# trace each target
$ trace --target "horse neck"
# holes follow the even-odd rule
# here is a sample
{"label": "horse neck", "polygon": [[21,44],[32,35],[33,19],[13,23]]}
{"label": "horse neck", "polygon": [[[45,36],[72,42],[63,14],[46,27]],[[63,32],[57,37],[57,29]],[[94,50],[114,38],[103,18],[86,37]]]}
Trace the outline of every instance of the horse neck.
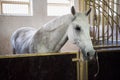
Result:
{"label": "horse neck", "polygon": [[53,20],[44,25],[41,29],[38,30],[38,32],[39,32],[43,31],[41,32],[45,31],[43,32],[46,34],[42,35],[48,37],[46,38],[48,43],[47,46],[52,50],[50,51],[55,50],[52,52],[58,52],[65,43],[66,43],[67,39],[67,33],[66,35],[67,31],[67,30],[69,26],[69,25],[72,21],[73,20],[73,16],[71,15],[67,15],[60,17]]}

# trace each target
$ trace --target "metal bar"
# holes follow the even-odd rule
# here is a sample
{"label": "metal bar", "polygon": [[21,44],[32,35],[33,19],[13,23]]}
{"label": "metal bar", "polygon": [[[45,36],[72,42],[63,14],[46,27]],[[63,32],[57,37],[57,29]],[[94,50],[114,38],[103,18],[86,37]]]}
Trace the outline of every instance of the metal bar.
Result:
{"label": "metal bar", "polygon": [[2,10],[1,0],[0,1],[0,15]]}
{"label": "metal bar", "polygon": [[1,10],[1,14],[3,14],[3,9],[2,2],[0,2]]}
{"label": "metal bar", "polygon": [[[105,0],[102,1],[98,0],[101,2],[105,5],[107,5],[107,7],[108,7],[110,11],[112,11],[120,17],[120,14],[116,13],[115,11],[110,8],[110,6],[109,6],[103,2]],[[100,4],[96,3],[96,5],[101,7],[105,13],[107,13],[105,9],[104,11],[104,9]],[[112,21],[117,24],[115,20]],[[112,18],[111,15],[110,18]],[[91,2],[93,2],[92,0]],[[96,8],[97,8],[97,7],[96,6]]]}
{"label": "metal bar", "polygon": [[[112,44],[113,46],[114,34],[113,36],[114,28],[114,24],[113,19],[114,21],[114,13],[115,12],[111,11],[112,19],[111,18],[112,30]],[[112,10],[114,10],[114,3],[113,5],[114,1],[115,0],[113,0],[113,4],[112,2],[111,5]]]}
{"label": "metal bar", "polygon": [[88,80],[88,62],[86,61],[82,61],[80,64],[80,80]]}
{"label": "metal bar", "polygon": [[[101,7],[102,6],[96,3],[96,5],[100,6],[104,12],[107,13],[107,11],[102,7]],[[108,10],[115,12],[109,8],[111,7],[106,6],[110,9]],[[114,20],[112,21],[116,24],[118,23]],[[110,18],[113,18],[111,17],[113,16],[109,15]],[[118,13],[117,15],[119,16]],[[101,1],[100,0],[100,2],[101,2]],[[98,9],[98,8],[97,7],[97,9]],[[100,12],[101,12],[101,11],[100,10]],[[103,15],[104,15],[104,14],[103,13]]]}
{"label": "metal bar", "polygon": [[[107,34],[107,44],[109,44],[109,9],[107,6],[107,11],[108,13],[107,18],[108,16],[107,23],[107,31],[108,29]],[[107,3],[109,7],[109,0],[107,2]]]}
{"label": "metal bar", "polygon": [[108,48],[110,49],[99,49],[95,51],[99,53],[102,52],[102,53],[107,52],[105,53],[109,52],[114,53],[119,52],[120,54],[120,52],[119,48],[110,48],[112,49]]}
{"label": "metal bar", "polygon": [[[90,9],[90,0],[85,0],[85,5],[88,7],[84,8],[87,10]],[[90,15],[92,14],[89,14],[88,17],[89,25],[90,23]],[[90,35],[91,35],[91,31],[90,30]],[[90,25],[90,27],[91,27],[91,26]],[[92,37],[93,36],[91,36],[91,37]]]}
{"label": "metal bar", "polygon": [[94,46],[95,49],[100,49],[109,48],[107,49],[112,48],[120,48],[120,45],[115,46],[117,45],[106,45],[102,46],[104,45],[100,45],[98,46]]}
{"label": "metal bar", "polygon": [[81,11],[81,0],[79,0],[79,11]]}
{"label": "metal bar", "polygon": [[[111,8],[111,6],[108,6],[107,4],[105,4],[106,1],[104,0],[102,1],[100,0],[100,2],[103,2],[104,5],[106,5],[110,9],[110,11],[112,11],[120,17],[120,14],[118,14],[117,12],[114,11],[114,9]],[[112,0],[108,2],[114,3],[112,2]],[[103,1],[104,1],[104,2]],[[120,5],[120,4],[119,5]]]}
{"label": "metal bar", "polygon": [[84,0],[81,0],[81,11],[84,12]]}
{"label": "metal bar", "polygon": [[[118,28],[120,27],[120,17],[118,16],[117,15],[118,19]],[[120,41],[120,29],[118,29],[118,33],[119,34],[118,37],[118,41]],[[120,14],[120,8],[119,10],[120,5],[118,5],[117,4],[118,8],[117,6],[118,10],[118,14]],[[118,3],[120,4],[120,1],[118,0]]]}
{"label": "metal bar", "polygon": [[95,6],[95,0],[93,2],[93,44],[95,44],[95,40],[96,36],[95,29],[96,25],[95,27],[95,19],[96,15]]}
{"label": "metal bar", "polygon": [[[98,12],[99,10],[99,5],[101,9],[102,7],[102,11],[100,11],[99,13],[103,12],[102,13],[102,31],[103,29],[102,36],[102,44],[105,45],[104,43],[106,42],[103,42],[107,39],[107,44],[109,44],[109,40],[113,41],[112,42],[112,46],[115,39],[116,41],[116,46],[117,46],[119,38],[119,34],[118,33],[120,32],[119,21],[120,15],[116,9],[115,11],[115,3],[114,5],[115,0],[114,1],[112,0],[99,0],[98,1],[103,3],[101,4],[100,4],[97,2],[95,6],[96,6],[96,9],[98,9]],[[98,34],[96,35],[98,35],[97,39],[99,40],[99,28],[98,30]],[[94,0],[91,0],[92,3],[94,3]],[[105,34],[107,34],[107,38],[106,38]],[[106,27],[105,26],[107,26],[107,30],[106,32]],[[114,14],[118,15],[116,16],[116,18]],[[116,27],[114,28],[114,27],[116,23]],[[107,24],[105,23],[107,20]],[[114,29],[116,28],[116,32]],[[95,4],[91,5],[94,6],[94,5]],[[113,34],[116,33],[116,35]],[[117,1],[116,3],[118,3]],[[110,3],[111,2],[113,3]],[[103,26],[104,25],[104,28]]]}
{"label": "metal bar", "polygon": [[85,74],[84,69],[84,62],[81,62],[80,65],[80,80],[84,80],[84,72]]}
{"label": "metal bar", "polygon": [[[80,61],[78,61],[77,64],[77,80],[80,80]],[[77,59],[81,60],[80,59],[80,50],[77,54]]]}
{"label": "metal bar", "polygon": [[84,1],[85,5],[84,3],[85,9],[84,7],[85,10],[84,11],[88,10],[87,9],[87,1],[85,0]]}
{"label": "metal bar", "polygon": [[88,62],[86,61],[84,61],[83,64],[84,65],[83,70],[84,70],[83,73],[83,78],[84,76],[83,80],[88,80]]}
{"label": "metal bar", "polygon": [[81,56],[83,55],[79,52],[77,55],[77,60],[76,58],[77,62],[77,80],[88,80],[88,67],[87,62],[83,61],[82,62]]}
{"label": "metal bar", "polygon": [[[112,25],[110,21],[112,20],[108,21],[109,24],[112,30]],[[104,13],[103,16],[107,19],[106,15]],[[110,34],[109,37],[110,38],[112,34]],[[101,10],[100,13],[102,13]],[[110,19],[112,19],[111,17]],[[120,28],[119,27],[119,29],[120,29]],[[111,30],[111,32],[112,32],[112,31]]]}
{"label": "metal bar", "polygon": [[[105,33],[104,28],[104,10],[103,8],[102,11],[102,43],[104,46],[104,39],[105,41],[104,36],[104,31]],[[105,6],[102,2],[102,7],[104,8]]]}
{"label": "metal bar", "polygon": [[86,69],[86,80],[88,80],[88,61],[85,61],[86,65],[85,63]]}
{"label": "metal bar", "polygon": [[[91,22],[90,18],[90,14],[88,17],[89,21],[89,25],[91,23],[90,20]],[[89,1],[89,9],[90,7],[90,0]]]}
{"label": "metal bar", "polygon": [[[117,21],[116,28],[116,45],[118,45],[118,38],[119,28],[118,30],[119,24],[118,26],[119,22],[119,18],[117,14],[116,16],[116,23]],[[118,8],[119,8],[117,4],[116,3],[116,10],[118,14]],[[119,1],[117,0],[117,3],[119,3]]]}
{"label": "metal bar", "polygon": [[[100,5],[98,8],[98,43],[99,45],[100,37],[100,21],[101,17],[100,10]],[[100,1],[98,1],[98,4],[100,4]]]}

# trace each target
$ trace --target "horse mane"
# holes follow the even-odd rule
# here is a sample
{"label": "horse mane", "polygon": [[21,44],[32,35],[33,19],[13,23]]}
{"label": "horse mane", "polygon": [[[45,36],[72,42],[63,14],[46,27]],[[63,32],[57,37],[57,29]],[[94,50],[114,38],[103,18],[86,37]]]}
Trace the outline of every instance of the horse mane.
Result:
{"label": "horse mane", "polygon": [[43,25],[43,28],[47,31],[51,31],[55,30],[61,26],[62,25],[71,23],[74,17],[70,14],[66,14],[68,15],[64,15],[56,18]]}

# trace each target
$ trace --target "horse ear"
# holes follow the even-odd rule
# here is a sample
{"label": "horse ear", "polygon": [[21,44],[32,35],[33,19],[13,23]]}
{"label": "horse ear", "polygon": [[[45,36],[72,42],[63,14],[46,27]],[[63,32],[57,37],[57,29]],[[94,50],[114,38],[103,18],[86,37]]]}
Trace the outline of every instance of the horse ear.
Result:
{"label": "horse ear", "polygon": [[74,6],[72,6],[71,9],[72,16],[73,15],[77,14],[76,13]]}
{"label": "horse ear", "polygon": [[85,14],[87,17],[91,11],[91,7]]}

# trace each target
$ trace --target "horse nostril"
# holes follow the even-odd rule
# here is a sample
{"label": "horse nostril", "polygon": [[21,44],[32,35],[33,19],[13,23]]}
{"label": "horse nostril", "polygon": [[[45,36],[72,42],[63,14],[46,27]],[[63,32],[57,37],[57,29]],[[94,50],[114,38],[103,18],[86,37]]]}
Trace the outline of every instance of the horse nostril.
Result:
{"label": "horse nostril", "polygon": [[90,55],[89,51],[88,53],[87,51],[87,57],[91,56]]}

